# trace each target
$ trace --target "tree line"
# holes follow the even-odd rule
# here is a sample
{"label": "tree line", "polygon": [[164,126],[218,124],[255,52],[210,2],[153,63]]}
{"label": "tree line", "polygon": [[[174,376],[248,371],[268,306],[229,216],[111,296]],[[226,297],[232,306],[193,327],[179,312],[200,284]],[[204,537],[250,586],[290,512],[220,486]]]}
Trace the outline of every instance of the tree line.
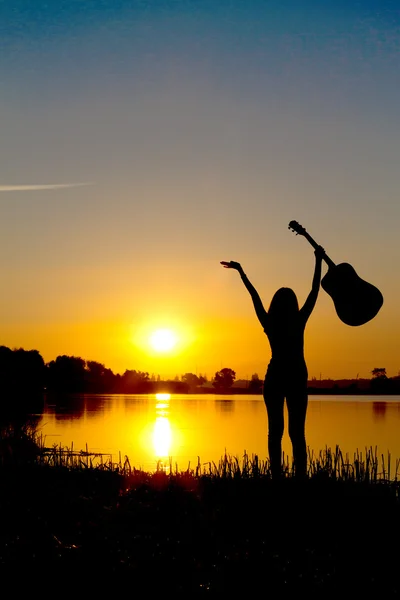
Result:
{"label": "tree line", "polygon": [[[86,360],[80,357],[64,355],[57,356],[55,360],[46,363],[38,350],[11,349],[5,346],[0,346],[0,395],[6,395],[12,393],[40,393],[44,391],[60,393],[149,393],[161,390],[179,393],[184,393],[195,391],[204,384],[208,382],[207,375],[186,373],[181,376],[177,376],[172,380],[162,381],[160,376],[137,370],[128,369],[122,374],[116,374],[103,364],[96,361]],[[236,378],[236,372],[229,368],[225,368],[216,372],[211,382],[215,390],[226,390],[232,386]]]}
{"label": "tree line", "polygon": [[[47,364],[38,350],[11,349],[5,346],[0,346],[0,396],[6,396],[12,393],[41,393],[45,391],[59,393],[153,393],[159,391],[175,393],[184,393],[200,391],[233,391],[232,387],[236,380],[236,373],[233,369],[226,367],[217,371],[209,383],[206,375],[190,373],[186,373],[171,380],[162,381],[160,376],[137,370],[128,369],[122,374],[116,374],[104,364],[74,356],[60,355]],[[374,368],[371,373],[368,392],[378,394],[400,394],[400,376],[388,378],[385,368]],[[262,393],[262,382],[256,373],[244,384],[243,391],[249,393]],[[350,386],[340,392],[358,393],[356,379]],[[338,392],[338,386],[332,385],[332,393]],[[309,390],[312,394],[312,381]],[[206,387],[203,385],[212,383]]]}

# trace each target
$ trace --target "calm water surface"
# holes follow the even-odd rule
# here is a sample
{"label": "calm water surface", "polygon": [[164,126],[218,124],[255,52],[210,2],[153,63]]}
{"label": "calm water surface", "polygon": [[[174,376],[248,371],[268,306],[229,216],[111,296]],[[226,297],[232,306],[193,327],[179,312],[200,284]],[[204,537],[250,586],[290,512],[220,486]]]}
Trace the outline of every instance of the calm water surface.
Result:
{"label": "calm water surface", "polygon": [[[240,458],[246,450],[249,455],[257,453],[262,460],[268,456],[267,445],[268,420],[262,396],[246,395],[219,396],[209,395],[88,395],[76,396],[57,406],[47,403],[39,424],[47,447],[54,444],[71,447],[72,442],[75,450],[85,449],[87,443],[89,451],[111,454],[114,460],[118,460],[119,454],[128,455],[132,466],[153,470],[159,460],[169,463],[169,456],[183,471],[190,463],[193,467],[200,457],[201,462],[218,461],[225,452]],[[391,453],[393,459],[400,458],[400,396],[322,396],[310,396],[306,428],[307,444],[315,454],[327,446],[334,448],[337,444],[352,457],[355,451],[377,446],[379,453]],[[285,414],[285,433],[283,441],[283,451],[291,456],[291,447],[287,432],[287,414]]]}

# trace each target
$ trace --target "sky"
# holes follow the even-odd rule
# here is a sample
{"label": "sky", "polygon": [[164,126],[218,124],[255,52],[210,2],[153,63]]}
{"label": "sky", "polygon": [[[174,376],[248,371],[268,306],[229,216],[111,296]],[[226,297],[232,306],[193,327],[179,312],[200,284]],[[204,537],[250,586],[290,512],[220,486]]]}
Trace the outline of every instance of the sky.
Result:
{"label": "sky", "polygon": [[[302,305],[310,289],[314,265],[313,249],[304,238],[288,230],[289,220],[298,220],[336,263],[349,262],[360,276],[380,288],[386,300],[375,319],[360,327],[350,327],[339,321],[331,298],[322,290],[306,329],[305,354],[310,378],[369,378],[373,368],[386,368],[389,377],[400,371],[399,195],[400,115],[400,8],[397,0],[248,0],[194,1],[52,0],[6,0],[0,3],[0,279],[0,345],[39,350],[47,363],[62,353],[99,361],[118,373],[130,368],[171,377],[187,372],[205,373],[210,377],[223,366],[234,369],[238,377],[263,376],[270,358],[269,342],[256,318],[251,300],[236,272],[221,268],[220,260],[239,261],[268,308],[273,293],[281,286],[293,287]],[[159,328],[170,328],[179,339],[173,351],[160,354],[150,347],[148,337]]]}

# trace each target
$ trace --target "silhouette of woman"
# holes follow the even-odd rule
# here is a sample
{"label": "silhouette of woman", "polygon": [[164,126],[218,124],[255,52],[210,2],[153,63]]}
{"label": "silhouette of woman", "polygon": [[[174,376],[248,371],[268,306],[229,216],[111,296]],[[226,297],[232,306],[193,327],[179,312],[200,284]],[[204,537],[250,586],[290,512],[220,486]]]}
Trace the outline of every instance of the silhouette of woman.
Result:
{"label": "silhouette of woman", "polygon": [[295,475],[303,478],[306,474],[307,459],[305,433],[305,423],[308,400],[307,389],[308,372],[304,356],[304,332],[307,321],[315,305],[318,296],[321,278],[321,265],[325,250],[319,246],[315,251],[315,267],[311,290],[303,306],[299,309],[298,300],[293,290],[285,287],[278,289],[272,298],[268,312],[264,308],[258,293],[245,274],[239,262],[220,261],[225,268],[231,268],[238,271],[245,286],[252,298],[256,314],[269,340],[272,355],[264,381],[263,394],[268,416],[268,447],[272,474],[273,478],[279,478],[282,470],[282,456],[281,443],[284,430],[284,401],[286,397],[289,420],[289,435],[292,443]]}

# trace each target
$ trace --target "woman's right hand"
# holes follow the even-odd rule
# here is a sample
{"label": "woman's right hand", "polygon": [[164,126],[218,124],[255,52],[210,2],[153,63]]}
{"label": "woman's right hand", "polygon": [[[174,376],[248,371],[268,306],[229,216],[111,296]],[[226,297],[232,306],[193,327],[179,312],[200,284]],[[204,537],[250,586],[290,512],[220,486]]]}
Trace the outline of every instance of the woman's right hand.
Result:
{"label": "woman's right hand", "polygon": [[243,270],[240,264],[240,263],[233,261],[221,261],[221,263],[224,267],[225,268],[231,268],[236,270],[240,272],[240,273],[244,271]]}
{"label": "woman's right hand", "polygon": [[322,261],[325,256],[325,251],[323,247],[319,246],[318,245],[314,252],[315,255],[317,260],[321,260]]}

